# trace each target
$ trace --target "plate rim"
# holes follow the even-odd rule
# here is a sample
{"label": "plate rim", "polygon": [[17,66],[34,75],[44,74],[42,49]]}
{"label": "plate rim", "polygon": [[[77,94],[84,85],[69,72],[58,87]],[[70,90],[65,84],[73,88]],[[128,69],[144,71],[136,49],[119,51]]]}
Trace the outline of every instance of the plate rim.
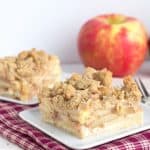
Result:
{"label": "plate rim", "polygon": [[4,102],[8,102],[17,104],[26,105],[34,105],[39,103],[38,98],[34,98],[30,100],[26,101],[22,101],[18,99],[19,100],[11,98],[3,96],[0,95],[0,101]]}

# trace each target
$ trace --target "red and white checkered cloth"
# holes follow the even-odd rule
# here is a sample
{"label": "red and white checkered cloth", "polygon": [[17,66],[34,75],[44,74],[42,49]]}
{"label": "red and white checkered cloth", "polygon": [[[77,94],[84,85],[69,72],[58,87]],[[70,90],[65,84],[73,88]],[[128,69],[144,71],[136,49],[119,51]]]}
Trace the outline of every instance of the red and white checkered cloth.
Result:
{"label": "red and white checkered cloth", "polygon": [[[17,115],[20,111],[34,107],[35,106],[26,106],[10,103],[4,102],[0,102],[0,134],[6,138],[10,141],[18,145],[24,149],[29,150],[63,150],[70,149],[68,148],[57,141],[46,135],[40,131],[24,121]],[[146,130],[146,131],[130,136],[107,143],[96,147],[91,149],[92,150],[150,150],[150,130]]]}

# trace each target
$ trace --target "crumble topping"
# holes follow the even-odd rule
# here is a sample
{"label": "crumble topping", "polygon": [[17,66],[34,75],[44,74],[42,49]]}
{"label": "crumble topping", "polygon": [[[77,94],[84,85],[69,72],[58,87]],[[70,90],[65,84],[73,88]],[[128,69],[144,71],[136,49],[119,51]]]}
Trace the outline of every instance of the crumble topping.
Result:
{"label": "crumble topping", "polygon": [[[33,49],[29,51],[24,51],[20,53],[17,57],[7,57],[3,59],[0,59],[0,69],[1,71],[5,69],[6,71],[5,73],[7,74],[8,80],[12,80],[19,79],[23,77],[33,76],[40,71],[45,70],[47,66],[47,64],[49,64],[52,59],[56,59],[57,61],[57,57],[55,56],[50,56],[43,51],[38,51],[35,49]],[[7,76],[2,76],[5,77]]]}
{"label": "crumble topping", "polygon": [[53,88],[45,88],[40,92],[39,97],[40,101],[49,100],[52,108],[61,109],[82,109],[99,108],[112,107],[112,105],[115,105],[116,109],[115,110],[119,112],[122,112],[125,107],[126,109],[126,105],[131,103],[131,105],[139,103],[141,99],[141,94],[136,84],[133,79],[129,76],[124,78],[123,81],[123,86],[119,88],[120,87],[113,87],[112,84],[112,73],[106,69],[105,69],[98,71],[92,68],[86,68],[85,72],[82,75],[80,74],[75,73],[68,79],[66,81],[57,83]]}

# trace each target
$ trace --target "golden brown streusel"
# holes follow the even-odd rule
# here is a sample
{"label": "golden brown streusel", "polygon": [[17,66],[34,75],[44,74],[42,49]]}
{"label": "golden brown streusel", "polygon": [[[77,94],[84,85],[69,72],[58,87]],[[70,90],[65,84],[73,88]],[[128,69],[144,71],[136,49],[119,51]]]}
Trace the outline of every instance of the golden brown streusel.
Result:
{"label": "golden brown streusel", "polygon": [[[112,87],[112,76],[111,72],[106,69],[105,69],[98,71],[92,68],[87,68],[83,74],[82,75],[78,74],[73,74],[70,78],[63,82],[59,83],[56,84],[53,88],[44,90],[40,92],[39,98],[42,100],[47,100],[52,101],[50,105],[54,105],[58,108],[57,103],[59,103],[59,107],[62,109],[79,109],[84,106],[86,108],[91,107],[94,103],[95,107],[101,106],[105,106],[112,103],[112,106],[119,102],[119,106],[117,106],[117,111],[121,107],[129,101],[134,101],[135,99],[139,101],[140,101],[141,95],[141,94],[134,80],[129,77],[124,78],[124,84],[122,88]],[[96,101],[96,106],[95,104]]]}

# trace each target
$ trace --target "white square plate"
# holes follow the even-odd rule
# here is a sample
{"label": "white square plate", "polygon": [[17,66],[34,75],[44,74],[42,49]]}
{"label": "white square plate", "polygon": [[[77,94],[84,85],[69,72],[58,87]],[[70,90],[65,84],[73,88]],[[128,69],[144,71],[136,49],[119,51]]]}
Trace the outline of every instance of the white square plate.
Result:
{"label": "white square plate", "polygon": [[[25,105],[32,105],[40,103],[38,102],[38,98],[36,98],[36,97],[32,99],[27,101],[23,101],[11,98],[2,96],[0,96],[0,101],[3,101],[15,103]],[[63,72],[62,75],[61,79],[62,81],[69,77],[71,75],[68,73]]]}
{"label": "white square plate", "polygon": [[143,125],[135,128],[127,129],[129,130],[124,130],[118,133],[108,136],[99,136],[91,137],[83,139],[76,138],[76,137],[66,132],[65,131],[53,126],[53,125],[46,123],[42,121],[40,113],[37,107],[29,110],[27,110],[20,112],[19,116],[24,120],[32,125],[45,133],[50,136],[67,146],[73,149],[85,149],[89,148],[106,143],[107,142],[133,134],[150,128],[150,116],[149,118],[150,111],[150,107],[144,104],[142,104],[142,105],[144,112],[144,121]]}

